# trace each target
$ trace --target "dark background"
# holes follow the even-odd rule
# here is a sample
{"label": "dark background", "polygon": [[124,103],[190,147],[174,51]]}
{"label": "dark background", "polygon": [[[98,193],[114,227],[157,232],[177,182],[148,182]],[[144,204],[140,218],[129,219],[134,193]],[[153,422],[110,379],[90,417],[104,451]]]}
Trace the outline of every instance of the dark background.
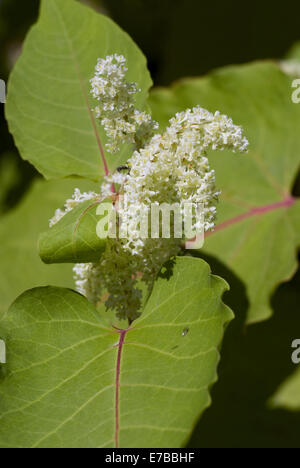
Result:
{"label": "dark background", "polygon": [[[183,0],[91,0],[84,2],[106,11],[136,41],[147,57],[155,85],[168,85],[179,77],[200,75],[220,66],[260,59],[283,58],[293,43],[300,39],[300,2],[292,0],[282,2],[229,0],[225,1]],[[280,287],[273,299],[275,317],[267,322],[244,329],[244,318],[247,308],[247,300],[243,284],[213,259],[208,259],[216,273],[227,278],[233,288],[225,301],[235,310],[239,310],[240,314],[228,331],[223,348],[219,382],[213,389],[213,406],[205,414],[195,431],[190,443],[190,447],[299,447],[300,413],[268,409],[267,402],[283,380],[296,370],[288,356],[291,338],[299,327],[300,274],[290,283]],[[0,78],[7,80],[11,68],[21,48],[22,41],[29,27],[37,19],[39,0],[0,0]],[[0,216],[16,204],[38,174],[31,166],[21,160],[8,133],[3,113],[3,106],[0,106]],[[291,312],[287,321],[285,317],[287,308]],[[268,379],[264,378],[267,371]],[[10,189],[4,190],[7,185]]]}

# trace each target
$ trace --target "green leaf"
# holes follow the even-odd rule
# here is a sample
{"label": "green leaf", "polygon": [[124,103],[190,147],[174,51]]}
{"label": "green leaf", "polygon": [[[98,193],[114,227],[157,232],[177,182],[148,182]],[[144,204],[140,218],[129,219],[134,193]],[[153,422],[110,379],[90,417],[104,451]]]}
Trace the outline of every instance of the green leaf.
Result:
{"label": "green leaf", "polygon": [[275,394],[269,402],[272,409],[284,409],[290,411],[300,411],[300,399],[299,395],[300,383],[300,368],[297,367],[296,371],[283,382]]}
{"label": "green leaf", "polygon": [[40,181],[36,182],[29,193],[18,207],[7,215],[1,218],[0,227],[0,317],[8,308],[13,300],[27,289],[52,284],[56,286],[72,287],[74,283],[72,276],[72,267],[68,265],[50,266],[44,265],[38,256],[37,243],[40,232],[46,229],[50,218],[54,215],[55,210],[63,204],[64,200],[72,195],[76,186],[84,190],[95,190],[95,184],[71,179],[67,180],[46,182]]}
{"label": "green leaf", "polygon": [[183,445],[198,417],[210,403],[209,388],[216,380],[216,371],[219,359],[218,348],[222,339],[225,325],[232,317],[232,313],[222,302],[221,297],[227,286],[223,280],[210,274],[209,266],[202,260],[190,258],[178,258],[171,278],[159,277],[142,316],[130,329],[121,331],[105,327],[96,310],[81,296],[69,290],[58,288],[40,288],[26,292],[13,305],[8,314],[0,324],[0,334],[7,346],[7,364],[0,379],[0,447],[94,448],[99,447],[179,447]]}
{"label": "green leaf", "polygon": [[288,59],[295,60],[299,60],[300,62],[300,41],[297,41],[290,50],[286,57]]}
{"label": "green leaf", "polygon": [[0,160],[0,213],[5,212],[7,208],[7,199],[10,193],[17,185],[20,181],[20,173],[18,168],[16,159],[14,153],[7,152],[3,154],[1,154]]}
{"label": "green leaf", "polygon": [[[300,411],[292,411],[292,399],[285,409],[283,404],[275,408],[269,404],[270,396],[275,393],[280,385],[298,369],[291,359],[292,350],[291,345],[294,339],[299,338],[300,322],[299,306],[300,300],[300,269],[298,274],[291,282],[283,284],[278,288],[272,300],[273,316],[267,321],[254,324],[250,327],[245,328],[245,320],[247,309],[247,301],[243,284],[232,274],[230,281],[231,290],[226,295],[226,302],[234,310],[238,311],[236,318],[227,331],[222,347],[222,357],[219,369],[219,379],[212,391],[212,405],[205,413],[195,429],[188,446],[202,448],[278,448],[299,447]],[[223,276],[223,266],[211,260],[214,269]],[[295,404],[297,396],[295,392],[293,398]]]}
{"label": "green leaf", "polygon": [[[104,174],[103,158],[107,158],[103,151],[106,140],[102,131],[96,122],[92,110],[95,104],[89,95],[90,85],[88,81],[92,78],[97,58],[116,53],[123,54],[128,60],[128,80],[137,82],[142,91],[137,98],[137,106],[143,109],[151,81],[150,76],[147,70],[145,58],[129,36],[108,18],[95,12],[74,0],[42,0],[40,19],[27,36],[22,54],[13,71],[9,82],[6,112],[10,130],[23,158],[32,162],[46,178],[51,178],[77,175],[98,181]],[[108,160],[109,167],[113,169],[129,158],[126,148],[121,152]]]}
{"label": "green leaf", "polygon": [[299,216],[300,202],[291,198],[292,190],[300,166],[300,142],[299,138],[300,116],[300,106],[292,103],[290,78],[284,75],[274,63],[257,63],[249,65],[230,67],[217,71],[206,77],[181,81],[169,89],[155,89],[151,96],[151,105],[155,119],[165,124],[175,112],[198,104],[212,111],[218,110],[232,117],[235,123],[242,125],[250,142],[250,151],[248,155],[213,152],[209,155],[212,165],[216,171],[217,186],[222,190],[221,201],[218,210],[218,225],[214,233],[206,237],[203,253],[217,258],[236,274],[246,285],[249,303],[248,322],[254,322],[266,319],[271,316],[270,297],[280,283],[292,277],[297,268],[297,249],[300,243]]}
{"label": "green leaf", "polygon": [[81,263],[98,262],[102,254],[105,250],[106,242],[106,238],[97,236],[97,225],[103,217],[107,219],[112,209],[112,202],[106,205],[110,208],[104,212],[102,216],[97,215],[97,211],[100,205],[100,200],[90,200],[82,203],[64,216],[58,223],[40,236],[39,243],[39,253],[42,260],[47,264],[58,263]]}
{"label": "green leaf", "polygon": [[274,395],[270,401],[271,407],[274,408],[280,408],[287,409],[291,411],[300,411],[300,370],[299,365],[295,372],[284,381]]}

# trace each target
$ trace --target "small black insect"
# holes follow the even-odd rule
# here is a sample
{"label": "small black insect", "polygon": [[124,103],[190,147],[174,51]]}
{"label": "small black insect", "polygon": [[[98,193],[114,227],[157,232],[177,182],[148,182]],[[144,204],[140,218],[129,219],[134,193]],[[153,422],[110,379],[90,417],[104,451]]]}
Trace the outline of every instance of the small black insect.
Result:
{"label": "small black insect", "polygon": [[124,166],[119,166],[117,169],[117,170],[119,173],[125,171],[127,171],[129,174],[130,170],[130,167],[127,165],[122,165]]}
{"label": "small black insect", "polygon": [[185,328],[187,329],[184,329],[182,333],[182,337],[185,337],[189,331],[189,328]]}

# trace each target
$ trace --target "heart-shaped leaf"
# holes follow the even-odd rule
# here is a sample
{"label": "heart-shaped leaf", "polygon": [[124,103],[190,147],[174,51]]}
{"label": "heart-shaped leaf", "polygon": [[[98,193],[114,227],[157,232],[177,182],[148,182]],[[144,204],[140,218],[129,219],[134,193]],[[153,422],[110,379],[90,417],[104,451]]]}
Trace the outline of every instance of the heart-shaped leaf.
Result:
{"label": "heart-shaped leaf", "polygon": [[7,364],[3,366],[0,381],[0,447],[69,447],[84,448],[107,447],[179,447],[184,444],[198,417],[210,403],[209,388],[216,380],[216,371],[219,359],[218,348],[222,339],[225,324],[232,318],[232,313],[222,302],[221,297],[227,287],[225,281],[211,275],[209,267],[202,259],[178,258],[171,277],[164,275],[158,279],[141,318],[126,331],[105,327],[95,308],[81,296],[69,290],[58,288],[40,288],[26,292],[14,303],[5,319],[0,322],[0,337],[6,341]]}
{"label": "heart-shaped leaf", "polygon": [[246,285],[249,302],[248,321],[255,322],[268,318],[271,314],[270,297],[280,283],[291,278],[297,268],[297,249],[300,243],[299,214],[300,204],[292,195],[292,191],[300,165],[300,105],[293,104],[291,97],[291,80],[273,63],[257,63],[244,66],[231,67],[217,71],[204,78],[181,81],[170,89],[157,89],[152,92],[151,101],[154,118],[165,124],[175,112],[198,104],[212,111],[217,109],[233,118],[236,123],[242,125],[250,142],[250,151],[248,155],[233,155],[227,152],[221,153],[214,153],[209,156],[216,172],[217,184],[222,191],[221,202],[218,209],[219,221],[216,230],[206,238],[204,253],[215,256],[240,277]]}
{"label": "heart-shaped leaf", "polygon": [[8,90],[6,113],[10,128],[22,157],[30,161],[47,178],[51,178],[77,175],[98,181],[109,168],[115,168],[128,158],[127,149],[108,159],[104,152],[106,138],[95,120],[92,109],[95,105],[89,96],[90,84],[98,58],[117,53],[125,56],[128,61],[128,80],[137,82],[142,91],[137,98],[137,106],[143,109],[151,81],[144,56],[127,34],[108,18],[95,12],[74,0],[42,0],[40,19],[27,36],[23,52],[11,75]]}
{"label": "heart-shaped leaf", "polygon": [[[106,242],[105,231],[102,236],[98,235],[97,230],[97,225],[101,220],[108,221],[112,210],[112,203],[107,201],[100,204],[101,200],[89,200],[82,203],[64,216],[58,223],[40,236],[39,243],[39,253],[42,260],[47,264],[58,263],[81,263],[98,262],[102,254],[105,250]],[[105,204],[102,215],[97,214],[100,206]]]}

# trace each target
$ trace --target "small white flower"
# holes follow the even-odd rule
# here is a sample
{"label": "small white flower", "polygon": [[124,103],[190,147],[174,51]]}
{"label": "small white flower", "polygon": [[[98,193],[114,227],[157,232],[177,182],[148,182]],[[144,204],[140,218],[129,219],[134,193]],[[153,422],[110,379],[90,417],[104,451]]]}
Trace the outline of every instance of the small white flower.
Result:
{"label": "small white flower", "polygon": [[[154,134],[158,127],[149,114],[136,110],[134,96],[139,91],[136,84],[126,82],[125,76],[127,71],[125,58],[120,55],[114,55],[98,60],[95,77],[91,80],[92,94],[98,102],[95,112],[108,137],[107,149],[111,152],[117,151],[122,143],[134,144],[135,150],[128,162],[129,174],[118,172],[106,176],[101,187],[101,195],[104,198],[112,196],[114,190],[125,198],[127,203],[116,206],[119,211],[120,227],[125,219],[128,231],[127,239],[108,239],[105,252],[98,263],[78,264],[74,266],[74,276],[77,290],[96,306],[105,296],[107,309],[114,309],[119,318],[133,320],[139,316],[142,300],[142,291],[139,285],[141,279],[150,288],[163,265],[181,251],[182,239],[175,238],[171,228],[171,238],[167,239],[142,236],[137,224],[137,207],[143,207],[149,214],[151,205],[158,206],[165,203],[178,205],[181,213],[184,213],[185,204],[189,203],[195,208],[202,203],[204,207],[204,219],[196,221],[192,229],[207,231],[214,228],[217,211],[216,207],[220,193],[215,186],[215,172],[211,169],[207,155],[210,150],[225,150],[246,152],[249,144],[243,133],[242,128],[233,124],[232,120],[219,112],[213,113],[198,107],[178,113],[171,119],[168,127],[162,135]],[[72,198],[66,201],[64,210],[57,210],[49,225],[55,225],[68,212],[85,200],[99,199],[100,195],[93,192],[83,193],[76,189]]]}
{"label": "small white flower", "polygon": [[50,219],[49,224],[50,228],[52,227],[60,221],[67,213],[71,211],[77,206],[81,203],[87,201],[87,200],[91,200],[99,198],[99,194],[98,194],[94,192],[87,192],[81,193],[79,189],[77,188],[76,188],[73,195],[71,199],[66,200],[64,207],[64,210],[58,209],[55,213],[54,217]]}
{"label": "small white flower", "polygon": [[177,238],[163,239],[142,238],[137,226],[137,207],[149,207],[153,204],[158,206],[163,203],[179,203],[182,213],[186,202],[192,203],[195,208],[200,203],[204,203],[204,226],[200,225],[200,221],[195,222],[194,229],[207,231],[214,228],[217,210],[216,206],[220,193],[215,186],[215,172],[210,167],[206,152],[210,149],[219,150],[228,149],[243,152],[247,151],[248,141],[244,136],[241,128],[233,124],[232,120],[218,112],[213,114],[196,106],[194,109],[179,113],[170,121],[170,125],[163,135],[155,135],[145,147],[135,151],[129,161],[130,173],[125,175],[118,173],[108,176],[102,186],[102,193],[108,193],[112,183],[119,184],[121,193],[126,200],[126,204],[118,210],[121,219],[126,219],[128,230],[128,237],[124,240],[109,239],[106,250],[99,264],[91,264],[87,267],[79,265],[75,267],[75,273],[77,289],[85,295],[96,305],[99,301],[101,296],[105,291],[109,295],[106,303],[107,307],[115,310],[119,318],[127,318],[131,321],[138,317],[142,298],[142,293],[138,286],[137,271],[141,274],[144,282],[150,287],[163,264],[168,260],[180,252],[182,240]]}
{"label": "small white flower", "polygon": [[110,182],[103,182],[101,186],[101,193],[102,197],[107,198],[113,195],[112,188],[112,186]]}
{"label": "small white flower", "polygon": [[142,204],[146,205],[167,203],[171,204],[178,203],[183,207],[185,203],[204,204],[204,230],[213,229],[216,216],[216,206],[220,192],[215,188],[215,171],[210,169],[207,153],[208,149],[221,150],[226,149],[243,152],[247,151],[248,141],[244,136],[241,127],[234,125],[231,119],[219,112],[213,114],[200,107],[196,107],[180,113],[170,120],[170,124],[163,135],[155,135],[146,147],[134,152],[129,161],[131,170],[124,183],[123,192],[126,197],[127,205],[120,214],[127,217],[129,228],[129,239],[124,248],[129,250],[136,255],[139,254],[145,257],[145,248],[148,243],[147,239],[141,243],[136,230],[136,211],[130,208]]}
{"label": "small white flower", "polygon": [[154,131],[158,128],[158,124],[152,120],[150,115],[135,108],[135,94],[140,91],[137,87],[136,83],[128,83],[125,78],[128,69],[126,67],[126,60],[123,56],[115,54],[102,59],[98,59],[95,76],[91,80],[91,92],[93,96],[99,103],[95,110],[96,116],[102,126],[103,126],[109,141],[106,145],[107,150],[112,153],[117,152],[122,144],[126,143],[133,144],[136,148],[140,148],[144,144],[152,137]]}

